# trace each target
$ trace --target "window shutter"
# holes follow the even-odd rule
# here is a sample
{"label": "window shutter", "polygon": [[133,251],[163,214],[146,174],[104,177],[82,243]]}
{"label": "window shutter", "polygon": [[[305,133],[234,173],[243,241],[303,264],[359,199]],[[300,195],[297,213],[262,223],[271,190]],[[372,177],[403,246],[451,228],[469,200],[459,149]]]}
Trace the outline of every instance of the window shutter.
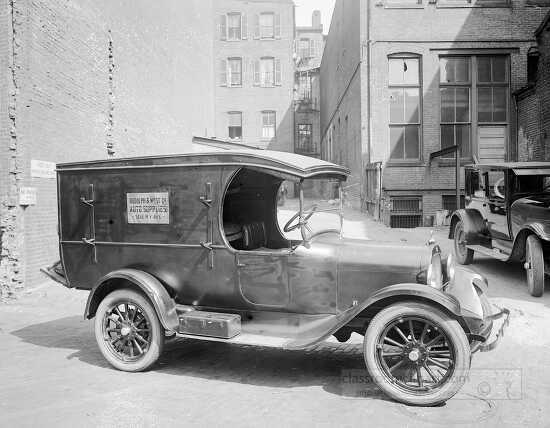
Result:
{"label": "window shutter", "polygon": [[220,23],[219,27],[220,35],[220,40],[227,40],[227,17],[224,13],[224,15],[220,15]]}
{"label": "window shutter", "polygon": [[274,37],[277,38],[281,38],[281,19],[280,14],[275,14],[274,17]]}
{"label": "window shutter", "polygon": [[259,60],[255,60],[254,63],[254,71],[253,69],[254,78],[253,76],[254,81],[254,85],[259,86],[261,83],[260,61]]}
{"label": "window shutter", "polygon": [[224,59],[220,61],[219,76],[219,77],[220,83],[219,81],[220,86],[227,86],[227,61]]}
{"label": "window shutter", "polygon": [[275,85],[277,86],[281,86],[282,84],[282,77],[281,60],[279,59],[275,59]]}
{"label": "window shutter", "polygon": [[256,39],[259,39],[260,37],[260,18],[258,14],[255,14],[254,17],[254,36],[252,36]]}
{"label": "window shutter", "polygon": [[248,27],[247,16],[246,14],[242,14],[241,17],[241,38],[243,39],[247,39],[248,37]]}

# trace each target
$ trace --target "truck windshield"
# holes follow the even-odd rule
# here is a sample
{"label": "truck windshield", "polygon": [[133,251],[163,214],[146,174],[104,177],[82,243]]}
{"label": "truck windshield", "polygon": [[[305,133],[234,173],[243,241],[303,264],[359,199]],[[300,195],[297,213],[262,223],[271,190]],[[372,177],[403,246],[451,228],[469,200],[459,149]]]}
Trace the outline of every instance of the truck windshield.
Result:
{"label": "truck windshield", "polygon": [[[280,228],[287,239],[294,240],[302,240],[309,239],[315,235],[332,232],[341,234],[342,224],[341,181],[334,178],[304,179],[301,183],[288,181],[284,181],[279,188],[278,199],[278,220]],[[302,225],[299,224],[302,218]]]}

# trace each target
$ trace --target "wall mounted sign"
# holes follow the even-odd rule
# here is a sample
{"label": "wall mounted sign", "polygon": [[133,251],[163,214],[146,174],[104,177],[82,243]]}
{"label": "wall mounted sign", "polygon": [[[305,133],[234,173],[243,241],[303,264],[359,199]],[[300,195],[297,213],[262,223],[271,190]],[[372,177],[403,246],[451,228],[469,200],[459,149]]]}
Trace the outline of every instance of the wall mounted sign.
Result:
{"label": "wall mounted sign", "polygon": [[32,205],[36,205],[37,201],[37,188],[35,187],[20,187],[19,192],[19,204],[27,206]]}
{"label": "wall mounted sign", "polygon": [[31,162],[31,178],[41,178],[56,179],[56,174],[55,170],[57,165],[53,162],[37,160],[32,159]]}
{"label": "wall mounted sign", "polygon": [[155,193],[127,193],[127,215],[129,224],[169,224],[169,192],[159,192]]}

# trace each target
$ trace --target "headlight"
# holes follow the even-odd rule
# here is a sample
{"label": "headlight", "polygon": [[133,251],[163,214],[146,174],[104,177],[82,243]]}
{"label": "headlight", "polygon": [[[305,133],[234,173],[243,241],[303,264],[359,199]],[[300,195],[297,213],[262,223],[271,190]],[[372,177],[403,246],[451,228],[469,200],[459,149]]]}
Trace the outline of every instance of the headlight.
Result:
{"label": "headlight", "polygon": [[439,247],[435,246],[433,250],[430,264],[428,268],[427,275],[427,284],[433,287],[438,289],[442,288],[443,284],[443,274],[441,254]]}
{"label": "headlight", "polygon": [[445,265],[445,282],[452,282],[454,279],[456,271],[456,264],[454,258],[452,254],[448,254]]}

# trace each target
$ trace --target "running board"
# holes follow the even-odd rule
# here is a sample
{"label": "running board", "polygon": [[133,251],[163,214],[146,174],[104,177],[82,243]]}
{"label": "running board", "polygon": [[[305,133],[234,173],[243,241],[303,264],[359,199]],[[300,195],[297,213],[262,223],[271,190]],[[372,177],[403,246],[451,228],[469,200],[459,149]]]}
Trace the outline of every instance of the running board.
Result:
{"label": "running board", "polygon": [[510,256],[506,254],[501,252],[498,248],[489,248],[479,245],[467,245],[467,248],[480,253],[502,261],[508,261],[509,257]]}

